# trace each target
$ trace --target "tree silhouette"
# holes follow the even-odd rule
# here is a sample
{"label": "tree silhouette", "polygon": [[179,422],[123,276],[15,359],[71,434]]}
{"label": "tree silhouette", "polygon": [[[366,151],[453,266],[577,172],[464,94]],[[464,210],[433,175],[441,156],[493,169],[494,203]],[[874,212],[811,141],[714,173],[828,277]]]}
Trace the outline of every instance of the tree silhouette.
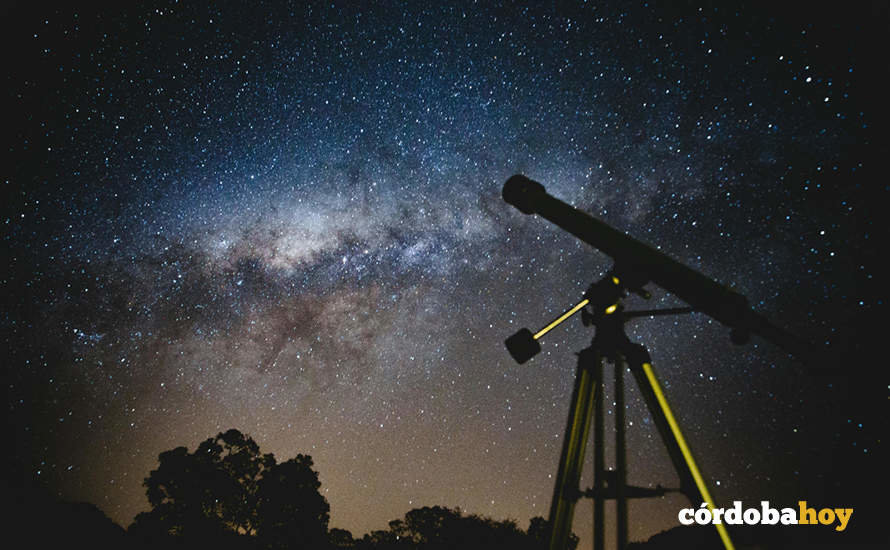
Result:
{"label": "tree silhouette", "polygon": [[183,446],[159,454],[159,467],[143,481],[152,510],[137,515],[130,531],[135,537],[151,542],[169,541],[171,537],[178,540],[200,540],[204,545],[212,543],[230,546],[242,535],[256,535],[261,531],[266,545],[280,547],[279,541],[293,540],[294,535],[302,540],[322,541],[326,538],[329,506],[318,490],[320,485],[310,457],[302,455],[278,465],[273,455],[261,453],[255,440],[233,429],[203,441],[192,454]]}
{"label": "tree silhouette", "polygon": [[304,547],[320,547],[328,539],[329,504],[319,492],[320,483],[316,472],[312,468],[313,464],[311,457],[301,454],[296,457],[266,470],[260,482],[257,495],[258,509],[257,527],[260,539],[271,547],[282,548],[298,543]]}
{"label": "tree silhouette", "polygon": [[[531,518],[527,534],[531,548],[539,548],[543,549],[548,547],[549,543],[549,521],[541,516]],[[574,533],[570,533],[567,550],[576,550],[580,539]]]}
{"label": "tree silhouette", "polygon": [[332,548],[337,549],[350,549],[356,547],[356,542],[351,532],[345,529],[333,528],[329,530],[328,539]]}
{"label": "tree silhouette", "polygon": [[[355,547],[364,549],[387,550],[441,550],[454,548],[469,549],[504,549],[519,550],[543,549],[547,547],[547,521],[539,517],[532,518],[528,532],[522,531],[513,520],[497,521],[476,515],[464,515],[461,510],[438,506],[410,510],[403,519],[391,521],[389,531],[375,531],[364,537]],[[569,548],[574,549],[578,543],[577,537],[572,535]]]}
{"label": "tree silhouette", "polygon": [[[390,522],[388,530],[373,531],[357,541],[348,530],[329,528],[330,506],[319,490],[321,485],[311,457],[303,454],[278,464],[272,454],[263,454],[252,438],[232,429],[203,441],[192,454],[183,446],[159,454],[159,466],[143,481],[152,510],[138,514],[128,531],[130,547],[144,542],[146,548],[176,547],[259,550],[309,549],[404,550],[486,549],[535,550],[547,547],[548,522],[540,517],[532,518],[527,533],[511,520],[498,521],[477,515],[466,515],[459,509],[436,506],[413,509],[402,518]],[[578,540],[573,534],[570,548],[577,547]]]}

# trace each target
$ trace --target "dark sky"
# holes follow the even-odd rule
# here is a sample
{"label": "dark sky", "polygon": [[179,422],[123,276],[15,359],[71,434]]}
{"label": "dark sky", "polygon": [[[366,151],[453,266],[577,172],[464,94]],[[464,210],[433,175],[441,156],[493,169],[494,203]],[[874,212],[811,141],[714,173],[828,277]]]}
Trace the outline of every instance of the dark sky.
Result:
{"label": "dark sky", "polygon": [[[544,353],[520,368],[509,358],[502,341],[520,327],[538,328],[571,304],[612,265],[607,257],[539,218],[522,215],[499,197],[504,180],[516,172],[538,179],[550,193],[745,294],[757,310],[814,343],[845,352],[866,339],[861,329],[880,305],[877,263],[888,180],[877,172],[886,155],[885,4],[858,4],[857,12],[627,3],[525,8],[477,3],[287,4],[264,2],[208,8],[168,3],[101,10],[19,5],[4,10],[6,56],[3,235],[5,249],[3,335],[10,429],[16,461],[60,498],[93,502],[124,527],[148,504],[141,482],[163,451],[237,427],[282,461],[303,452],[313,457],[332,511],[332,525],[361,535],[423,505],[445,505],[500,519],[547,516],[578,351],[593,334],[576,319],[544,338]],[[756,338],[743,348],[730,345],[727,329],[702,314],[634,321],[627,333],[649,348],[680,422],[718,501],[843,504],[831,498],[849,488],[843,469],[870,480],[886,425],[886,383],[880,374],[861,377],[856,355],[845,355],[848,378],[815,377],[776,347]],[[678,482],[636,388],[628,389],[629,481],[641,486]],[[632,541],[674,526],[685,499],[676,496],[631,504]],[[654,287],[652,301],[628,300],[630,309],[677,306],[682,303]],[[589,503],[579,506],[575,529],[589,545]]]}

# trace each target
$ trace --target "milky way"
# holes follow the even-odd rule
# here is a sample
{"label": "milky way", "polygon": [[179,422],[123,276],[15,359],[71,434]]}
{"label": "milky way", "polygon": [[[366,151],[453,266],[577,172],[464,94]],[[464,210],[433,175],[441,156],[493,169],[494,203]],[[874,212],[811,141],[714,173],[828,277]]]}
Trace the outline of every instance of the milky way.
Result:
{"label": "milky way", "polygon": [[[524,216],[501,200],[501,185],[516,172],[545,183],[548,192],[745,294],[760,312],[816,343],[843,346],[856,339],[856,319],[879,304],[868,288],[875,267],[873,214],[863,194],[880,120],[867,32],[852,17],[634,5],[528,9],[447,3],[438,7],[263,4],[210,9],[162,3],[150,9],[12,11],[7,50],[18,54],[5,86],[11,127],[3,180],[12,201],[5,206],[4,241],[9,248],[4,325],[10,418],[18,461],[63,499],[92,501],[123,526],[148,505],[141,483],[163,450],[196,444],[224,429],[239,428],[280,459],[312,454],[336,525],[360,535],[423,505],[442,504],[527,525],[530,516],[547,515],[573,378],[575,355],[591,337],[577,320],[544,338],[545,353],[521,368],[511,361],[502,341],[520,327],[538,328],[568,306],[611,267],[609,259],[539,218]],[[795,501],[831,485],[831,452],[867,454],[874,438],[856,436],[856,424],[885,421],[843,411],[846,385],[806,375],[802,366],[762,340],[734,348],[724,326],[694,315],[634,321],[627,333],[647,346],[718,499]],[[629,480],[642,485],[677,483],[638,391],[629,389]],[[675,526],[682,497],[632,503],[632,540]],[[629,300],[631,308],[674,307],[681,302],[654,287],[651,302]],[[581,506],[575,528],[589,545],[588,508]]]}

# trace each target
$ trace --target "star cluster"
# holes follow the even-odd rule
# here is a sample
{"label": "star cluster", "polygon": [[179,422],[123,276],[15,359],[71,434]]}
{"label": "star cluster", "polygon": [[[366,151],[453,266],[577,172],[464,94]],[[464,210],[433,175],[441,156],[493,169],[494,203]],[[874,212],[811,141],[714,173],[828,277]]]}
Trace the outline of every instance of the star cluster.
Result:
{"label": "star cluster", "polygon": [[[164,2],[107,11],[18,7],[12,10],[6,48],[19,56],[7,76],[8,131],[4,244],[9,248],[4,325],[10,421],[18,460],[62,498],[93,501],[123,526],[148,505],[141,484],[163,450],[196,443],[222,430],[237,427],[279,458],[312,454],[332,510],[332,524],[360,535],[418,506],[440,504],[525,523],[533,515],[547,515],[573,379],[575,356],[592,335],[575,320],[544,338],[544,353],[526,366],[512,364],[502,340],[524,325],[534,330],[569,306],[610,267],[610,260],[541,219],[524,216],[501,200],[500,187],[515,172],[543,182],[548,192],[745,294],[757,310],[819,345],[850,346],[862,315],[881,305],[872,290],[876,253],[873,203],[865,198],[881,117],[866,23],[824,15],[636,4],[524,8],[476,3],[342,4],[267,3],[205,7]],[[734,348],[724,327],[700,314],[633,321],[627,333],[648,347],[717,499],[786,500],[829,490],[836,452],[875,453],[869,417],[844,410],[849,386],[808,376],[802,366],[762,340]],[[642,486],[677,482],[637,388],[628,388],[630,482]],[[632,503],[632,540],[675,526],[682,498]],[[651,302],[628,301],[632,309],[679,306],[680,301],[654,287]],[[580,518],[574,528],[589,542],[589,524]]]}

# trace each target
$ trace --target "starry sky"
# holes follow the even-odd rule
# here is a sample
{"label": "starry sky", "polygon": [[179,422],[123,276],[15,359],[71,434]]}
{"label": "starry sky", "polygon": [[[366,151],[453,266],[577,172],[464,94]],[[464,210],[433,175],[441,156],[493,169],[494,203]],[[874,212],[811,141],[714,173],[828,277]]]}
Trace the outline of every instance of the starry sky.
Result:
{"label": "starry sky", "polygon": [[[9,425],[17,461],[61,499],[91,501],[124,527],[149,506],[141,483],[162,452],[237,427],[282,461],[303,452],[312,456],[332,511],[332,524],[361,536],[416,507],[440,504],[519,523],[548,512],[578,352],[593,334],[576,319],[543,338],[544,353],[521,367],[512,362],[502,341],[521,327],[538,328],[569,306],[612,266],[610,259],[540,218],[523,215],[500,199],[503,182],[517,172],[539,180],[554,195],[744,294],[758,311],[806,339],[842,351],[857,349],[865,322],[882,304],[876,287],[880,204],[886,204],[886,180],[874,175],[885,146],[886,101],[879,90],[888,68],[877,52],[886,6],[866,3],[855,13],[614,2],[519,6],[494,3],[220,3],[212,7],[155,2],[106,10],[21,5],[4,8],[6,52],[3,236],[5,249],[3,330]],[[886,404],[886,384],[808,374],[806,366],[760,339],[734,347],[725,328],[702,314],[633,320],[627,334],[648,347],[680,422],[718,501],[821,499],[842,487],[837,466],[855,464],[868,474],[886,423],[857,391],[877,387]],[[628,477],[633,484],[676,486],[677,479],[637,389],[628,383]],[[674,526],[684,497],[632,502],[631,541]],[[682,302],[652,285],[652,300],[628,299],[628,309],[675,307]],[[574,529],[589,546],[590,504],[581,504]],[[606,383],[607,424],[613,415],[611,383]]]}

